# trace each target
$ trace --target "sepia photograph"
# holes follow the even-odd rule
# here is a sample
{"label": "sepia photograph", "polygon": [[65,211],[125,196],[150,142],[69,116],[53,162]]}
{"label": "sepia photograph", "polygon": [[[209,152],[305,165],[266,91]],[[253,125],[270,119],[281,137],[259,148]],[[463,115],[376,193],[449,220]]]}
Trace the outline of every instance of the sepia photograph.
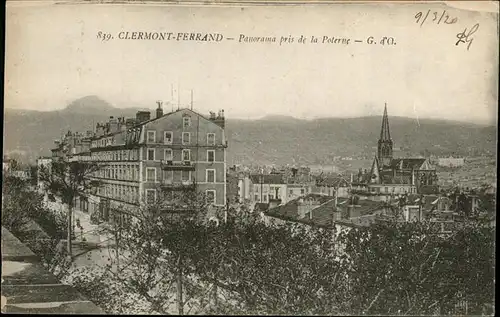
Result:
{"label": "sepia photograph", "polygon": [[495,1],[317,1],[311,2],[285,1],[57,1],[7,0],[6,4],[2,184],[2,250],[1,313],[50,314],[263,315],[493,316],[495,312],[495,270],[499,45],[499,3]]}

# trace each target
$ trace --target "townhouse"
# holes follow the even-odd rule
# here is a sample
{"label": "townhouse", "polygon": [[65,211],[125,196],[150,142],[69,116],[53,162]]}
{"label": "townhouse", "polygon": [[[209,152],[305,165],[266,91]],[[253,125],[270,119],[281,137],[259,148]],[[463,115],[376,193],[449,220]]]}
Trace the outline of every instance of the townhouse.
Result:
{"label": "townhouse", "polygon": [[70,136],[59,142],[53,152],[54,157],[63,156],[68,159],[97,162],[100,167],[88,178],[100,181],[101,186],[94,188],[80,198],[80,208],[93,214],[98,214],[101,219],[108,220],[114,211],[127,209],[133,210],[144,204],[150,204],[160,201],[167,202],[175,197],[183,197],[186,192],[204,197],[209,205],[223,207],[226,203],[226,156],[227,142],[225,136],[225,119],[223,110],[206,117],[190,109],[184,108],[165,114],[159,101],[155,117],[151,118],[150,111],[138,111],[135,118],[111,117],[107,123],[98,123],[92,136],[85,135],[74,142]]}

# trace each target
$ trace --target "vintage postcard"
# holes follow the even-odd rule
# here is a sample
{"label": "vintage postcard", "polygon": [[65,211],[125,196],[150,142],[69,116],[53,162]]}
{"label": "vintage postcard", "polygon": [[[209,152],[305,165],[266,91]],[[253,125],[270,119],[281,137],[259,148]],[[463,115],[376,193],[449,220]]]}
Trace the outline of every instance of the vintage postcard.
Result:
{"label": "vintage postcard", "polygon": [[349,2],[245,1],[14,1],[6,2],[2,208],[2,312],[42,313],[272,315],[494,315],[494,289],[497,163],[499,28],[499,6],[497,1],[353,1]]}

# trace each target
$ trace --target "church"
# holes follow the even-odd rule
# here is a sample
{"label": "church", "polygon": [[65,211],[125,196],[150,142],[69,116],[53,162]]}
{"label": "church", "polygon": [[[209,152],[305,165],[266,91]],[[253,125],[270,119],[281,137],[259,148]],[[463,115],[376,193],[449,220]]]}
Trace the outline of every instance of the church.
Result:
{"label": "church", "polygon": [[390,134],[389,121],[387,111],[387,105],[385,105],[380,135],[377,147],[377,153],[373,161],[370,171],[358,174],[358,179],[353,185],[353,189],[374,196],[385,197],[402,194],[433,194],[438,193],[437,178],[436,171],[427,158],[393,158],[393,141]]}

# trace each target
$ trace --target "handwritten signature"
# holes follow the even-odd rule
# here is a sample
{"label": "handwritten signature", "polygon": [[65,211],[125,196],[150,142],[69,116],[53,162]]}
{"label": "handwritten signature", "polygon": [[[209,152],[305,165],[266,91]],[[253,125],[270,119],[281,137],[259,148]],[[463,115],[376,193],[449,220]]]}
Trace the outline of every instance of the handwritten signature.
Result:
{"label": "handwritten signature", "polygon": [[479,27],[479,23],[476,23],[467,33],[467,28],[465,28],[463,32],[457,34],[458,41],[457,41],[455,45],[457,46],[461,43],[463,43],[467,44],[467,49],[468,51],[470,47],[474,39],[473,39],[472,35],[477,31]]}
{"label": "handwritten signature", "polygon": [[440,11],[434,11],[431,15],[431,10],[429,8],[425,14],[425,16],[423,12],[419,12],[415,15],[416,23],[420,23],[420,28],[426,22],[429,17],[430,14],[430,18],[429,22],[434,22],[439,25],[441,22],[447,24],[453,24],[457,22],[459,18],[455,17],[454,17],[450,19],[450,17],[446,10]]}

